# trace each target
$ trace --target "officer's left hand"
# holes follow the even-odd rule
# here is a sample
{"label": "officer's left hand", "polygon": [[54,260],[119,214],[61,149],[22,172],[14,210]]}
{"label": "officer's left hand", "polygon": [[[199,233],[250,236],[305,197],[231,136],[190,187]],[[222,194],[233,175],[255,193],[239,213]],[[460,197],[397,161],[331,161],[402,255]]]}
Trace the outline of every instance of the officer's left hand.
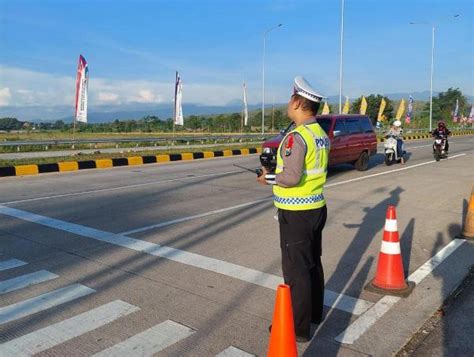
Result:
{"label": "officer's left hand", "polygon": [[269,173],[268,172],[265,167],[262,167],[262,173],[258,178],[257,176],[257,180],[260,184],[264,185],[268,185],[268,184],[265,179],[265,175]]}

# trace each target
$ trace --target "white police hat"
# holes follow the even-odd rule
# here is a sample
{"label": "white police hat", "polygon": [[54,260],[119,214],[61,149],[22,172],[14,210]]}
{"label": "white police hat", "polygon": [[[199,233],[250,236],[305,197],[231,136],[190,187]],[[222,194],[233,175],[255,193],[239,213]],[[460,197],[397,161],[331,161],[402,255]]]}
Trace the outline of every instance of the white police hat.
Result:
{"label": "white police hat", "polygon": [[294,94],[297,94],[311,101],[319,103],[323,98],[327,98],[322,95],[316,92],[311,85],[307,82],[305,78],[301,76],[297,76],[294,80]]}

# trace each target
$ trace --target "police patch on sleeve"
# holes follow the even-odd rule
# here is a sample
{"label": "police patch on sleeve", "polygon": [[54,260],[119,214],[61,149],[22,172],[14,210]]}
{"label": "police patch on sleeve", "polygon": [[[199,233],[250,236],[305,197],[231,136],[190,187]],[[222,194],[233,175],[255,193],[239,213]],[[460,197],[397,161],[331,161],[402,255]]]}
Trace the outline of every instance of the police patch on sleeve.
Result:
{"label": "police patch on sleeve", "polygon": [[294,134],[290,134],[288,137],[285,148],[285,156],[287,157],[291,155],[292,150],[294,142]]}

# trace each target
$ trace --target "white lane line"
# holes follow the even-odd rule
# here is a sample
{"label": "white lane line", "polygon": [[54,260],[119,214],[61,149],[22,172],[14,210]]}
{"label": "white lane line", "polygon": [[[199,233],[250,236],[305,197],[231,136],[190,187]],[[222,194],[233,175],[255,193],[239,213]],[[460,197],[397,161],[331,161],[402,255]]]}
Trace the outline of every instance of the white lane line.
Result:
{"label": "white lane line", "polygon": [[248,353],[233,346],[231,346],[229,347],[218,354],[214,357],[255,357],[255,355],[253,354]]}
{"label": "white lane line", "polygon": [[98,353],[93,355],[95,357],[105,357],[114,356],[118,357],[139,356],[151,356],[161,351],[179,341],[195,333],[195,330],[170,320],[167,320],[128,339]]}
{"label": "white lane line", "polygon": [[119,234],[123,235],[127,235],[141,232],[149,230],[163,227],[174,224],[183,222],[216,214],[222,213],[227,211],[241,208],[249,206],[268,201],[270,200],[270,198],[262,199],[241,204],[233,206],[207,212],[191,216],[181,218],[164,222],[143,227],[128,231],[119,233]]}
{"label": "white lane line", "polygon": [[112,322],[141,309],[120,300],[116,300],[73,317],[17,338],[0,345],[0,355],[4,357],[9,357],[32,356],[53,347]]}
{"label": "white lane line", "polygon": [[[283,282],[282,278],[275,275],[262,272],[235,264],[185,251],[121,235],[103,231],[51,218],[4,206],[0,206],[0,214],[2,214],[63,231],[104,242],[167,259],[187,265],[225,275],[243,281],[271,289],[276,290],[277,286]],[[374,304],[371,302],[336,293],[331,291],[326,290],[325,305],[336,308],[359,316]]]}
{"label": "white lane line", "polygon": [[128,189],[160,184],[179,181],[197,179],[207,177],[217,177],[235,173],[240,173],[244,171],[240,170],[235,170],[233,171],[224,172],[216,174],[211,174],[199,175],[188,177],[188,176],[179,178],[163,180],[154,181],[145,183],[129,185],[120,186],[111,188],[100,189],[70,193],[47,196],[40,197],[27,199],[4,202],[0,202],[1,205],[13,204],[20,203],[36,201],[52,199],[57,198],[67,197],[90,194]]}
{"label": "white lane line", "polygon": [[[195,215],[172,220],[138,228],[124,232],[118,233],[121,234],[126,235],[143,232],[148,230],[155,229],[200,218],[215,214],[221,213],[227,211],[267,201],[273,200],[273,198],[267,198],[259,200],[225,208]],[[433,160],[433,161],[426,162],[393,170],[383,172],[371,175],[364,176],[344,181],[333,183],[326,184],[324,188],[328,188],[366,179],[378,176],[390,174],[396,172],[418,167],[419,166],[435,163],[437,161]],[[466,155],[465,153],[450,157],[450,159],[460,157]]]}
{"label": "white lane line", "polygon": [[0,324],[4,324],[38,312],[43,311],[52,307],[69,302],[92,293],[96,291],[80,284],[74,284],[69,286],[59,289],[7,306],[0,308]]}
{"label": "white lane line", "polygon": [[[367,179],[380,176],[392,174],[394,173],[412,169],[422,166],[437,163],[434,159],[430,161],[424,162],[409,166],[406,166],[398,169],[386,171],[375,174],[364,176],[359,177],[352,179],[347,180],[329,184],[325,185],[326,188],[331,187],[342,185],[349,183]],[[458,158],[466,155],[466,153],[460,153],[462,154],[455,155],[447,158],[448,160]]]}
{"label": "white lane line", "polygon": [[54,279],[58,277],[58,275],[52,273],[45,270],[39,271],[17,277],[8,280],[0,281],[0,295],[4,294],[27,287],[33,285],[48,281]]}
{"label": "white lane line", "polygon": [[[400,297],[390,296],[385,296],[359,317],[340,334],[335,339],[336,341],[347,344],[352,344],[363,334],[394,305],[402,299]],[[466,242],[462,239],[454,239],[434,256],[409,276],[407,280],[418,284],[426,277],[440,264],[450,255],[463,244]]]}
{"label": "white lane line", "polygon": [[28,264],[29,263],[16,259],[11,259],[4,261],[0,261],[0,271],[2,271],[14,268]]}
{"label": "white lane line", "polygon": [[425,278],[439,265],[450,255],[463,244],[467,241],[460,239],[454,239],[434,256],[421,266],[414,272],[408,277],[408,280],[418,284]]}

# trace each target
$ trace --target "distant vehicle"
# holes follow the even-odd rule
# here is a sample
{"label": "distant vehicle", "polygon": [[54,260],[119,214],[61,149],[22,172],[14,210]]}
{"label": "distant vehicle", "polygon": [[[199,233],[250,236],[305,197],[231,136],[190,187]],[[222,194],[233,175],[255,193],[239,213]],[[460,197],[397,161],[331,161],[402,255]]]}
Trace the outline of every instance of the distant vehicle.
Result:
{"label": "distant vehicle", "polygon": [[433,154],[436,161],[440,161],[441,158],[447,158],[448,154],[446,150],[446,136],[442,134],[439,134],[435,136],[433,146]]}
{"label": "distant vehicle", "polygon": [[399,163],[404,155],[403,146],[402,147],[402,152],[398,154],[397,145],[397,139],[395,136],[391,135],[387,135],[384,144],[385,163],[388,167],[394,163]]}
{"label": "distant vehicle", "polygon": [[[357,170],[364,171],[368,169],[369,162],[369,158],[377,153],[377,140],[371,120],[367,116],[361,115],[333,115],[329,114],[316,116],[316,120],[327,134],[330,139],[331,145],[329,156],[329,166],[345,163],[353,164]],[[262,166],[269,168],[276,168],[276,154],[280,143],[288,132],[295,128],[292,122],[286,129],[281,131],[279,135],[264,142],[260,159]]]}

